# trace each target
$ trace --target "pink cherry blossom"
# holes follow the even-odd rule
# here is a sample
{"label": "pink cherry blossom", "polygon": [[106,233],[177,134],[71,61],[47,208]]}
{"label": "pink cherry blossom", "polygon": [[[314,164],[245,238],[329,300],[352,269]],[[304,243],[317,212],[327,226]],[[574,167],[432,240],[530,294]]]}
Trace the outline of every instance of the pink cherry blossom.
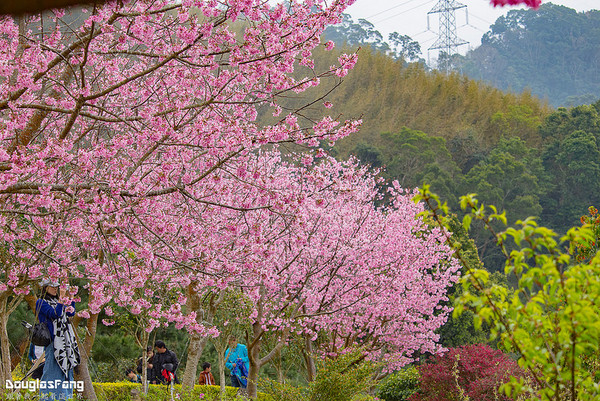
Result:
{"label": "pink cherry blossom", "polygon": [[532,8],[538,9],[542,1],[540,0],[490,0],[492,5],[496,7],[497,6],[518,5],[523,4]]}
{"label": "pink cherry blossom", "polygon": [[[331,68],[301,76],[295,70],[297,63],[313,67],[312,53],[326,25],[338,23],[350,0],[293,2],[284,7],[257,0],[200,1],[109,1],[86,11],[73,9],[24,18],[21,30],[13,18],[0,17],[0,129],[0,238],[5,245],[6,263],[0,291],[21,294],[36,290],[40,277],[84,282],[76,294],[89,296],[88,308],[78,316],[98,320],[98,313],[128,310],[146,332],[168,324],[205,336],[218,336],[218,329],[201,321],[199,313],[189,307],[188,291],[215,294],[235,288],[243,291],[254,307],[249,318],[259,344],[265,332],[276,332],[285,342],[292,332],[311,338],[323,336],[319,351],[335,354],[348,342],[369,337],[369,358],[384,358],[391,369],[404,365],[414,353],[439,350],[434,332],[445,320],[449,311],[436,309],[446,298],[446,288],[456,279],[457,269],[437,227],[430,227],[416,217],[423,207],[412,202],[410,194],[395,186],[386,196],[390,203],[377,207],[381,200],[376,178],[352,161],[341,162],[328,158],[318,144],[332,143],[359,130],[360,120],[338,121],[328,116],[308,124],[303,114],[314,98],[292,110],[280,103],[292,92],[303,92],[329,77],[344,77],[357,61],[356,54],[343,54]],[[277,143],[298,142],[307,152],[296,157],[279,153]],[[267,126],[257,120],[261,112],[279,118]],[[3,348],[1,361],[10,360]],[[385,346],[384,356],[376,351]]]}

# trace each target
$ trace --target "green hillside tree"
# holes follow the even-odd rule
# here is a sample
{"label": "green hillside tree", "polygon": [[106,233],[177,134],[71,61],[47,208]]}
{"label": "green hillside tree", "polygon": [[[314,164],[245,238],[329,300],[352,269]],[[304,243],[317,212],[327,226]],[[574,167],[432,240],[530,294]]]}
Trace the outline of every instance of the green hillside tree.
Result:
{"label": "green hillside tree", "polygon": [[591,133],[600,137],[600,102],[590,105],[582,105],[571,108],[559,108],[554,112],[547,116],[540,128],[540,136],[545,142],[564,139],[568,135],[575,131],[580,130]]}
{"label": "green hillside tree", "polygon": [[382,34],[376,30],[374,25],[366,19],[359,19],[356,23],[350,14],[343,14],[343,19],[341,23],[336,25],[330,26],[325,30],[323,35],[326,40],[331,40],[339,45],[345,44],[354,48],[364,46],[369,46],[378,51],[386,52],[390,50],[389,44],[385,42]]}
{"label": "green hillside tree", "polygon": [[565,232],[568,227],[574,225],[590,204],[600,204],[600,148],[599,137],[589,132],[578,130],[569,134],[563,139],[556,140],[545,149],[543,156],[546,170],[552,174],[554,186],[549,195],[544,201],[543,221],[560,231]]}
{"label": "green hillside tree", "polygon": [[[540,198],[544,195],[546,178],[541,160],[536,154],[536,149],[527,147],[522,139],[514,137],[507,139],[502,139],[497,147],[490,153],[488,157],[470,170],[466,176],[461,188],[463,193],[476,193],[481,201],[485,204],[495,204],[499,209],[506,210],[513,219],[523,219],[529,216],[540,216],[542,212]],[[475,226],[473,234],[479,249],[482,260],[488,269],[497,270],[501,267],[502,256],[495,245],[494,238],[479,227]]]}
{"label": "green hillside tree", "polygon": [[397,59],[401,59],[407,61],[424,61],[421,57],[421,48],[419,42],[413,40],[410,36],[406,35],[402,35],[397,32],[393,32],[388,35],[388,40],[390,44]]}
{"label": "green hillside tree", "polygon": [[383,176],[389,180],[397,180],[403,188],[416,188],[426,182],[447,199],[455,198],[456,188],[456,182],[460,181],[462,175],[446,146],[445,140],[440,137],[429,135],[421,131],[402,127],[401,131],[384,133],[380,137],[381,144],[376,146],[362,142],[355,147],[353,152],[361,161],[369,163],[374,167],[384,167]]}

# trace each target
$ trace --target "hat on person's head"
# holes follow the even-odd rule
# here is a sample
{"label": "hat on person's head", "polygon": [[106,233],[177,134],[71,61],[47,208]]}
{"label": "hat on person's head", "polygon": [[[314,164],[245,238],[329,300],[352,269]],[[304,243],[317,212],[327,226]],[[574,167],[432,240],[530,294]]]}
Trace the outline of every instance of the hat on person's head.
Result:
{"label": "hat on person's head", "polygon": [[40,282],[40,286],[43,287],[49,286],[52,287],[59,287],[60,285],[57,281],[53,281],[47,278],[45,278]]}

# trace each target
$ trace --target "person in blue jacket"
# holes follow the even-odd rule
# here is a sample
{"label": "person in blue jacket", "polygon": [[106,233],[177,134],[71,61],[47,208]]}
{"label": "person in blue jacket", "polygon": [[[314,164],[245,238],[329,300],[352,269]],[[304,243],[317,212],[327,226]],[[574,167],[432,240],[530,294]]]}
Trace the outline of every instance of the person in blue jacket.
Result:
{"label": "person in blue jacket", "polygon": [[237,342],[237,338],[234,336],[230,336],[228,340],[229,346],[225,353],[225,365],[230,370],[231,376],[231,382],[233,387],[243,388],[247,388],[247,378],[249,367],[249,360],[246,346]]}
{"label": "person in blue jacket", "polygon": [[[66,289],[60,287],[59,283],[44,279],[41,283],[43,296],[36,301],[36,312],[39,322],[46,324],[50,332],[52,341],[45,348],[45,362],[42,375],[40,379],[40,401],[68,400],[73,398],[73,370],[80,362],[80,356],[73,328],[66,317],[74,317],[74,303],[66,304],[64,300]],[[71,311],[66,311],[69,306],[73,307]]]}

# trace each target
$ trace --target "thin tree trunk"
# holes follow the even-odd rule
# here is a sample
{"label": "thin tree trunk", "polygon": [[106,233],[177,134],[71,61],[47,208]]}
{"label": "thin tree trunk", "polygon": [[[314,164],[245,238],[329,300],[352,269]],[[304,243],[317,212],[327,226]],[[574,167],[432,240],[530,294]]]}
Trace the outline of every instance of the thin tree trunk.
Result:
{"label": "thin tree trunk", "polygon": [[306,364],[307,374],[307,378],[308,382],[314,382],[316,375],[316,367],[314,357],[314,351],[313,344],[309,336],[305,335],[305,347],[304,356]]}
{"label": "thin tree trunk", "polygon": [[[189,343],[185,369],[182,381],[182,389],[186,392],[191,392],[195,384],[196,378],[197,367],[205,345],[206,341],[202,342],[201,337],[195,333],[191,337]],[[192,281],[187,288],[187,305],[190,311],[196,312],[196,321],[200,322],[202,317],[201,310],[201,304],[198,293],[196,290],[197,281]]]}
{"label": "thin tree trunk", "polygon": [[261,360],[260,355],[260,350],[262,343],[262,337],[265,331],[262,329],[263,313],[263,306],[266,299],[265,291],[261,288],[261,295],[257,307],[257,316],[255,321],[252,325],[252,338],[247,340],[248,345],[249,367],[247,389],[248,397],[255,400],[257,396],[257,385],[258,375],[261,367],[272,360],[275,355],[282,350],[290,331],[289,327],[281,333],[281,338],[278,344],[265,356]]}
{"label": "thin tree trunk", "polygon": [[[87,320],[86,327],[87,327],[85,339],[83,343],[80,341],[77,335],[78,344],[80,351],[80,357],[81,361],[74,380],[83,381],[84,385],[82,394],[84,399],[88,401],[97,401],[98,399],[95,393],[89,371],[89,358],[95,338],[97,327],[98,314],[91,314]],[[73,329],[76,329],[75,324]]]}
{"label": "thin tree trunk", "polygon": [[[204,349],[208,341],[208,337],[201,337],[197,334],[193,334],[190,341],[186,363],[186,367],[182,383],[183,391],[191,391],[196,383],[196,374],[198,365]],[[214,294],[212,294],[206,308],[202,307],[200,296],[196,290],[197,282],[192,282],[188,287],[187,293],[188,297],[188,304],[191,310],[197,313],[196,321],[200,324],[203,320],[209,325],[213,323],[216,312],[224,296],[223,290],[216,299]],[[203,315],[205,311],[206,316]]]}
{"label": "thin tree trunk", "polygon": [[220,389],[220,400],[224,400],[225,394],[226,379],[225,374],[225,357],[224,353],[225,349],[221,349],[223,350],[218,351],[219,367]]}
{"label": "thin tree trunk", "polygon": [[20,364],[23,359],[23,356],[28,354],[28,347],[30,343],[28,338],[26,337],[20,339],[16,347],[18,351],[19,352],[12,355],[11,356],[11,371],[12,371]]}
{"label": "thin tree trunk", "polygon": [[35,307],[37,299],[38,298],[34,295],[35,294],[31,292],[25,295],[24,294],[24,299],[27,303],[29,307],[34,314],[35,314]]}
{"label": "thin tree trunk", "polygon": [[10,346],[10,342],[8,337],[7,326],[8,318],[7,303],[8,297],[6,291],[0,298],[0,344],[1,352],[0,375],[0,379],[2,384],[11,379],[11,369]]}
{"label": "thin tree trunk", "polygon": [[260,368],[260,348],[262,341],[261,339],[262,335],[262,327],[258,319],[253,325],[253,336],[252,341],[248,341],[249,370],[248,374],[247,387],[248,397],[254,400],[257,396],[257,381]]}
{"label": "thin tree trunk", "polygon": [[149,382],[148,373],[148,363],[147,348],[150,335],[146,330],[143,330],[141,339],[142,351],[142,383],[143,393],[146,394],[148,393],[148,380]]}
{"label": "thin tree trunk", "polygon": [[278,380],[279,384],[284,382],[284,377],[283,360],[281,351],[280,349],[277,353],[277,360],[276,367],[278,375]]}

